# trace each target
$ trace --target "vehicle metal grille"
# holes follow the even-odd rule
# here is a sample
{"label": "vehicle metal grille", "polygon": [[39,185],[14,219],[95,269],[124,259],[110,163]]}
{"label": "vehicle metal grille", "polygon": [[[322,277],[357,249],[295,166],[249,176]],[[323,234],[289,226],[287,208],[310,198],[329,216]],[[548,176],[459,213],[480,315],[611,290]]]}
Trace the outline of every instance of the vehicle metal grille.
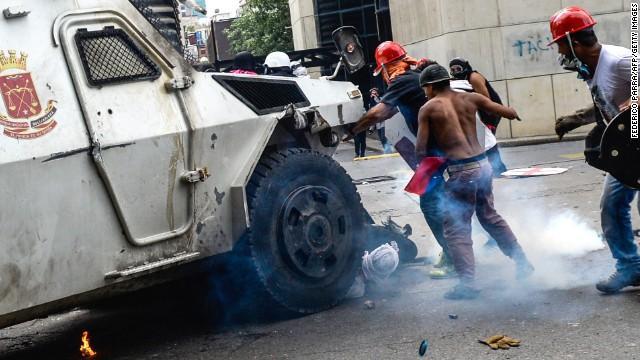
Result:
{"label": "vehicle metal grille", "polygon": [[88,31],[82,28],[75,34],[75,40],[85,72],[88,81],[91,85],[96,86],[117,83],[157,79],[161,73],[159,68],[133,41],[122,29],[116,29],[112,27],[106,27],[102,30],[96,31]]}
{"label": "vehicle metal grille", "polygon": [[247,105],[255,112],[260,115],[283,110],[290,104],[300,107],[309,106],[309,101],[296,82],[291,80],[280,80],[255,77],[239,77],[228,75],[217,74],[212,77]]}
{"label": "vehicle metal grille", "polygon": [[132,5],[153,25],[156,30],[162,34],[173,46],[177,50],[182,54],[183,50],[181,41],[179,16],[177,8],[177,4],[175,0],[129,0]]}

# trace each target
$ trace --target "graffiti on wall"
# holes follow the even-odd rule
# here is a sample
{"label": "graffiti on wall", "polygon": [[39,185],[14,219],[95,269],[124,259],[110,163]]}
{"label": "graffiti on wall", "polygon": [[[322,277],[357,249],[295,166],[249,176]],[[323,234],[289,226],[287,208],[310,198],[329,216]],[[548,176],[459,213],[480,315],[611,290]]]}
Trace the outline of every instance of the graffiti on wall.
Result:
{"label": "graffiti on wall", "polygon": [[523,77],[536,76],[556,73],[563,70],[558,66],[557,59],[557,49],[553,46],[547,46],[552,39],[546,23],[541,23],[536,26],[520,26],[509,29],[504,29],[503,46],[505,62],[505,75],[508,77]]}
{"label": "graffiti on wall", "polygon": [[548,60],[547,56],[554,54],[553,48],[548,45],[551,40],[550,36],[545,34],[535,33],[530,35],[517,38],[513,41],[512,48],[517,58],[522,58],[533,61],[540,61],[541,59]]}

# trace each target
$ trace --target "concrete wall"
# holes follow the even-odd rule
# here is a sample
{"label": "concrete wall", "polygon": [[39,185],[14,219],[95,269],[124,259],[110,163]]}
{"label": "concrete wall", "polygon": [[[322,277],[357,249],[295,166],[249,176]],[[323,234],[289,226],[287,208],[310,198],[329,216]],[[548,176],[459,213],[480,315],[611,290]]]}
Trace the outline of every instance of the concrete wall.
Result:
{"label": "concrete wall", "polygon": [[608,1],[582,0],[569,1],[561,0],[389,0],[394,40],[406,45],[408,52],[415,57],[429,57],[445,65],[453,56],[467,57],[473,66],[490,80],[505,102],[517,109],[524,122],[504,122],[499,129],[499,137],[504,138],[547,135],[554,135],[554,125],[556,117],[573,113],[577,109],[591,104],[590,96],[585,83],[577,79],[575,73],[565,73],[556,61],[557,55],[556,49],[545,46],[550,40],[548,19],[556,11],[568,5],[579,5],[589,10],[599,22],[595,29],[601,42],[630,47],[628,0],[612,0]]}
{"label": "concrete wall", "polygon": [[318,39],[316,27],[314,0],[289,0],[289,4],[291,19],[294,44],[295,50],[301,50],[314,48],[318,48]]}

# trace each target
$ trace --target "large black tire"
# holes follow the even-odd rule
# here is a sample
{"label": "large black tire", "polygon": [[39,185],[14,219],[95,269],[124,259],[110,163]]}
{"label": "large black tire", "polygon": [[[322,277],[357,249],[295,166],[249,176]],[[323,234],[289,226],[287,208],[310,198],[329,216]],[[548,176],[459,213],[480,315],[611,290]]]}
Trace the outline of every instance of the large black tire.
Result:
{"label": "large black tire", "polygon": [[351,285],[360,266],[364,245],[364,212],[359,195],[349,175],[332,158],[314,151],[303,149],[289,149],[264,155],[257,166],[246,189],[251,224],[247,236],[254,267],[263,285],[275,301],[291,311],[302,313],[312,313],[330,308],[343,299]]}

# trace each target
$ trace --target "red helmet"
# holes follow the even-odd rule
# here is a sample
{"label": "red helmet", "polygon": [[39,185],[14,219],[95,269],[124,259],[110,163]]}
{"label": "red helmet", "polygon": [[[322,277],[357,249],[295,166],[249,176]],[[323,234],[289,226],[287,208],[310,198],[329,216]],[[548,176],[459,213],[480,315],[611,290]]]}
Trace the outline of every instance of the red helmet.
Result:
{"label": "red helmet", "polygon": [[376,76],[381,72],[383,66],[393,62],[404,58],[407,54],[404,48],[399,44],[395,42],[391,41],[386,41],[377,46],[375,53],[375,57],[377,65],[373,75]]}
{"label": "red helmet", "polygon": [[593,26],[598,22],[585,10],[576,6],[570,6],[556,12],[550,19],[550,30],[554,40],[548,44],[550,45],[565,37],[567,33],[572,34]]}

